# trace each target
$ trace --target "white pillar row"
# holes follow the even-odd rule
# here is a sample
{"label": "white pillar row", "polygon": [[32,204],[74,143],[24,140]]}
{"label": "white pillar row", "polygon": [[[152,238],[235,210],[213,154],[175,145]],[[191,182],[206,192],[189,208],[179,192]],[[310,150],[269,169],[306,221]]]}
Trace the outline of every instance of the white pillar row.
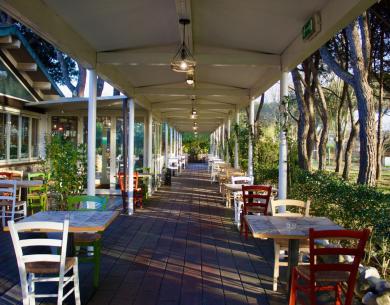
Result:
{"label": "white pillar row", "polygon": [[116,116],[111,116],[110,119],[111,123],[110,130],[110,177],[110,190],[111,188],[115,190],[116,179],[116,175],[119,169],[120,168],[116,168],[116,124]]}
{"label": "white pillar row", "polygon": [[148,115],[144,115],[143,117],[144,123],[144,133],[143,150],[143,168],[148,167],[148,125]]}
{"label": "white pillar row", "polygon": [[168,124],[169,123],[165,122],[165,149],[164,153],[165,157],[165,167],[168,168],[168,164],[169,150],[168,134],[169,132]]}
{"label": "white pillar row", "polygon": [[254,101],[253,99],[250,101],[249,118],[250,132],[248,144],[248,176],[253,177],[254,173],[253,172],[253,145],[251,137],[253,133],[254,129]]}
{"label": "white pillar row", "polygon": [[147,167],[150,168],[150,172],[152,169],[153,162],[152,158],[153,154],[152,148],[153,142],[153,122],[152,111],[149,110],[148,113],[147,124],[148,122],[147,135]]}
{"label": "white pillar row", "polygon": [[227,122],[223,121],[222,126],[222,146],[223,158],[225,161],[225,147],[226,149],[225,144],[225,129],[226,123]]}
{"label": "white pillar row", "polygon": [[87,163],[87,194],[91,196],[95,196],[95,184],[96,166],[95,162],[96,156],[96,109],[97,101],[96,103],[97,91],[97,76],[95,70],[90,69],[88,72],[89,78],[88,80],[89,84],[88,107],[88,139],[87,154],[88,158]]}
{"label": "white pillar row", "polygon": [[[234,156],[234,166],[237,170],[239,167],[239,149],[237,136],[235,136]],[[238,105],[236,105],[235,116],[235,124],[239,124],[239,109]]]}
{"label": "white pillar row", "polygon": [[227,161],[229,164],[230,160],[229,149],[230,138],[231,130],[230,132],[231,126],[231,119],[230,114],[229,114],[227,122],[227,140],[228,138],[227,147]]}
{"label": "white pillar row", "polygon": [[[287,153],[288,155],[287,148],[287,133],[284,125],[285,121],[284,113],[280,113],[281,123],[279,154],[279,165],[278,188],[278,199],[287,199]],[[288,94],[288,72],[282,72],[282,75],[280,83],[280,94],[281,110],[286,112],[286,105]],[[283,210],[280,211],[283,212]]]}
{"label": "white pillar row", "polygon": [[173,129],[174,128],[170,127],[170,134],[169,141],[170,139],[169,143],[170,141],[169,150],[169,155],[172,156],[173,156]]}
{"label": "white pillar row", "polygon": [[129,113],[128,118],[128,171],[127,175],[128,179],[128,215],[132,215],[134,213],[133,206],[133,186],[134,164],[134,127],[135,124],[134,119],[134,102],[133,98],[129,98],[127,102],[128,102],[128,109]]}

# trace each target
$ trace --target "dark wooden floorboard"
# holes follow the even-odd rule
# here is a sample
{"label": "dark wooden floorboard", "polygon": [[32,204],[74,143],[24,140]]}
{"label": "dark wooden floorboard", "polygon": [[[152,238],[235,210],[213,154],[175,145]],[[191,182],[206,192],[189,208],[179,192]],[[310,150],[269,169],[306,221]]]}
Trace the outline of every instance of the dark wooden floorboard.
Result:
{"label": "dark wooden floorboard", "polygon": [[[92,290],[92,266],[88,264],[81,264],[80,268],[82,303],[90,305],[197,305],[286,304],[285,291],[282,284],[278,293],[272,292],[273,241],[249,239],[245,241],[232,223],[233,211],[224,207],[224,203],[221,196],[217,191],[217,184],[211,184],[204,164],[190,164],[188,168],[179,176],[173,178],[171,187],[163,186],[144,205],[144,210],[137,210],[133,216],[120,215],[104,234],[101,269],[101,284],[97,291]],[[0,304],[20,304],[20,292],[17,285],[19,281],[17,268],[10,239],[8,233],[0,233]]]}

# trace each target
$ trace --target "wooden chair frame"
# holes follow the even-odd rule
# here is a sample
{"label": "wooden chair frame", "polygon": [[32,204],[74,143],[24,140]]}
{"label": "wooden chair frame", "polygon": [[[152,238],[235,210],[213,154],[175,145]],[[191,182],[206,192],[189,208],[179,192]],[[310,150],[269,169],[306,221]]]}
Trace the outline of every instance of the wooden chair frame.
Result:
{"label": "wooden chair frame", "polygon": [[243,207],[242,208],[240,228],[240,235],[245,228],[245,237],[247,240],[249,230],[248,225],[245,220],[244,216],[248,214],[253,207],[257,209],[256,213],[260,213],[267,216],[268,210],[268,206],[271,198],[272,190],[272,186],[264,185],[255,185],[247,186],[243,185],[242,188]]}
{"label": "wooden chair frame", "polygon": [[29,187],[27,190],[27,202],[29,207],[33,210],[38,207],[41,211],[47,210],[47,185],[45,182],[48,180],[46,174],[44,173],[28,173],[28,179],[29,181],[34,180],[41,180],[45,183],[42,186],[37,186]]}
{"label": "wooden chair frame", "polygon": [[[14,221],[9,221],[9,226],[12,239],[18,264],[23,300],[23,305],[35,305],[35,298],[57,298],[57,305],[62,305],[64,300],[72,293],[74,294],[76,305],[81,305],[80,296],[77,258],[67,258],[66,255],[69,225],[69,219],[65,219],[64,223],[54,222],[28,222],[14,223]],[[20,239],[19,233],[27,231],[52,232],[61,232],[61,239],[47,238],[40,238]],[[35,294],[35,288],[36,283],[43,283],[45,282],[58,282],[58,289],[56,294]],[[45,253],[39,254],[24,254],[23,249],[27,247],[31,248],[44,246],[55,248],[59,250],[52,252],[61,254],[49,254]],[[58,269],[58,273],[49,272],[45,272],[45,266],[51,265],[58,266],[53,268]],[[64,294],[64,287],[71,282],[75,285],[68,292]],[[29,266],[35,266],[39,272],[38,276],[37,273],[29,272]],[[71,271],[73,275],[66,275]],[[42,276],[39,274],[44,274],[47,276]]]}
{"label": "wooden chair frame", "polygon": [[0,202],[2,222],[3,229],[7,224],[7,219],[14,221],[15,220],[19,220],[24,218],[27,214],[27,206],[25,201],[17,201],[17,186],[16,188],[17,181],[13,180],[0,180]]}
{"label": "wooden chair frame", "polygon": [[[271,215],[280,217],[293,216],[298,216],[296,217],[305,216],[309,216],[310,208],[310,201],[305,202],[300,200],[290,199],[282,199],[278,200],[271,200]],[[286,259],[289,254],[285,254],[288,249],[288,240],[274,239],[274,259],[273,282],[273,291],[277,291],[277,287],[279,275],[279,270],[280,266],[288,266],[288,262],[279,260],[282,258]],[[302,209],[302,213],[292,213],[287,210],[287,207],[296,207]],[[300,251],[304,251],[309,252],[309,244],[300,243]],[[287,211],[283,212],[278,211],[281,207],[285,207]],[[285,252],[281,255],[281,251]]]}
{"label": "wooden chair frame", "polygon": [[[364,254],[364,249],[370,234],[370,230],[366,229],[362,231],[342,230],[329,230],[317,231],[311,228],[309,232],[310,257],[309,278],[305,277],[296,266],[293,270],[289,305],[295,305],[298,300],[297,295],[297,290],[304,292],[310,300],[310,304],[315,305],[317,302],[316,292],[321,291],[335,291],[335,305],[342,305],[341,295],[344,291],[345,296],[344,305],[351,305],[353,300],[354,290],[359,264]],[[320,239],[331,240],[357,240],[357,247],[328,247],[322,248],[317,246],[315,241]],[[329,263],[321,261],[318,256],[336,256],[337,257],[341,255],[349,255],[354,257],[352,263],[347,262]],[[329,275],[333,272],[346,274],[345,280],[341,281],[337,279],[331,282],[328,280],[319,280],[320,273]],[[298,283],[299,278],[306,282],[303,284]],[[347,284],[345,289],[343,282]]]}

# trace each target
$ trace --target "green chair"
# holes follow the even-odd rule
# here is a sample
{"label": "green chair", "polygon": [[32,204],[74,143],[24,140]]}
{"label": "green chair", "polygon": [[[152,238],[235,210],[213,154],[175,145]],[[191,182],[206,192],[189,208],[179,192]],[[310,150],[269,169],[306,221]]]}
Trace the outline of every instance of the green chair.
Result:
{"label": "green chair", "polygon": [[[101,245],[101,232],[97,232],[95,233],[74,233],[74,245],[75,253],[79,258],[79,262],[90,262],[94,263],[94,269],[93,284],[96,289],[99,284],[100,265]],[[71,211],[77,210],[82,211],[91,210],[102,211],[106,210],[107,203],[108,201],[108,197],[90,196],[83,195],[79,196],[72,196],[67,198],[67,209]]]}
{"label": "green chair", "polygon": [[41,180],[44,182],[43,185],[39,186],[29,187],[27,191],[27,199],[28,205],[31,209],[32,213],[34,210],[39,209],[39,211],[43,211],[47,210],[47,187],[46,180],[47,182],[47,177],[45,173],[29,173],[28,175],[28,179],[29,181],[34,180]]}

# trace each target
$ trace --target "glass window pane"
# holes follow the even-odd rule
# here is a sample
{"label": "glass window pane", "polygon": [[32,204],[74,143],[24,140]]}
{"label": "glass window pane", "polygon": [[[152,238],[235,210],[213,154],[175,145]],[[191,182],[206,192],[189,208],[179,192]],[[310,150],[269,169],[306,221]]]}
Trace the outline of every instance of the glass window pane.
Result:
{"label": "glass window pane", "polygon": [[19,121],[19,117],[15,115],[11,115],[10,137],[10,159],[17,159],[18,157],[18,141]]}
{"label": "glass window pane", "polygon": [[29,118],[27,117],[22,117],[22,121],[21,140],[21,158],[28,158],[29,154]]}
{"label": "glass window pane", "polygon": [[77,117],[56,116],[52,116],[52,134],[55,135],[59,135],[63,137],[63,138],[71,141],[75,143],[77,143],[77,124],[78,120]]}
{"label": "glass window pane", "polygon": [[31,141],[32,157],[38,157],[38,119],[33,118],[32,121],[32,134],[31,132],[32,137]]}
{"label": "glass window pane", "polygon": [[0,113],[0,160],[5,160],[6,158],[6,138],[7,138],[6,134],[7,118],[7,114],[3,113]]}

